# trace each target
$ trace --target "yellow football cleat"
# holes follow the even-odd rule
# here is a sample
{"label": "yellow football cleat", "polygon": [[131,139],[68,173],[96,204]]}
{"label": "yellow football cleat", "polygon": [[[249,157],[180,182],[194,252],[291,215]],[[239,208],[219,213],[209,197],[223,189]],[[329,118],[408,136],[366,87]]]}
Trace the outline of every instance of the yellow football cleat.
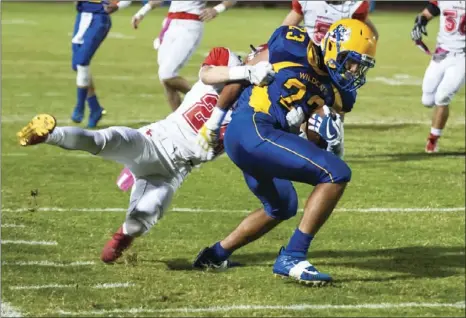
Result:
{"label": "yellow football cleat", "polygon": [[39,114],[33,118],[30,122],[17,133],[17,137],[19,138],[19,142],[21,146],[28,146],[33,145],[44,142],[47,138],[48,134],[52,132],[56,126],[56,119],[52,115],[44,114]]}

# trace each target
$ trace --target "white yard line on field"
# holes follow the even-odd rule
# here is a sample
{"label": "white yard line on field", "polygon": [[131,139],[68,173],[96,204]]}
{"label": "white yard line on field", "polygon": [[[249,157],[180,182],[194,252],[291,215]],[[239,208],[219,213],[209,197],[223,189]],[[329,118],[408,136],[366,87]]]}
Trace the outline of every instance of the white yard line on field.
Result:
{"label": "white yard line on field", "polygon": [[[372,207],[368,208],[338,208],[334,210],[337,212],[354,212],[369,213],[400,212],[404,213],[415,212],[441,212],[445,213],[452,212],[462,212],[466,210],[465,207],[438,208],[428,207],[412,207],[406,208],[384,207]],[[42,207],[35,210],[41,212],[117,212],[119,213],[128,211],[124,208],[70,208],[48,207]],[[252,210],[244,210],[214,209],[190,208],[174,207],[169,210],[174,212],[189,213],[250,213]],[[9,213],[27,212],[31,210],[27,208],[17,208],[13,209],[9,208],[2,208],[0,212]]]}
{"label": "white yard line on field", "polygon": [[4,228],[23,228],[26,226],[22,224],[1,224],[1,227]]}
{"label": "white yard line on field", "polygon": [[67,267],[84,266],[95,265],[95,261],[79,261],[68,263],[63,263],[48,261],[14,261],[8,262],[10,261],[4,261],[3,263],[2,261],[2,266],[35,266],[56,267]]}
{"label": "white yard line on field", "polygon": [[126,288],[135,286],[135,283],[124,282],[126,283],[109,283],[97,284],[89,286],[90,285],[68,284],[59,284],[37,285],[26,285],[10,286],[9,288],[12,290],[29,290],[52,289],[75,288],[86,288],[101,289],[122,288]]}
{"label": "white yard line on field", "polygon": [[0,306],[1,310],[0,311],[0,317],[22,317],[22,313],[19,310],[12,306],[7,302],[3,301],[3,298],[1,302],[0,301]]}
{"label": "white yard line on field", "polygon": [[34,245],[40,245],[55,246],[59,244],[55,241],[37,241],[19,240],[1,240],[1,243],[2,245],[7,244],[15,244]]}
{"label": "white yard line on field", "polygon": [[420,303],[410,302],[408,303],[390,303],[368,304],[343,305],[323,304],[307,304],[285,305],[242,305],[220,306],[197,308],[192,308],[188,307],[182,308],[170,308],[162,309],[140,308],[116,309],[105,310],[81,311],[73,312],[60,310],[57,314],[68,315],[75,315],[82,316],[97,315],[120,314],[126,313],[130,314],[151,313],[190,313],[213,312],[226,312],[235,310],[239,311],[262,310],[286,310],[293,311],[316,310],[325,310],[329,309],[340,310],[375,309],[389,309],[412,308],[454,308],[465,309],[465,302],[451,303]]}

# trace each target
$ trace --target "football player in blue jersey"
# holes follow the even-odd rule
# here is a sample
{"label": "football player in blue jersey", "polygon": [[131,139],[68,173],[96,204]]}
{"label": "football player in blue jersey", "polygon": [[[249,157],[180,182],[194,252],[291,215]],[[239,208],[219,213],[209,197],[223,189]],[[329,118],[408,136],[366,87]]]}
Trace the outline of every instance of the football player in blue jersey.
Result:
{"label": "football player in blue jersey", "polygon": [[114,12],[129,5],[132,1],[120,1],[116,3],[110,3],[109,0],[94,0],[90,1],[77,1],[76,6],[77,12],[72,41],[72,69],[76,71],[77,97],[77,102],[71,118],[75,123],[80,123],[84,116],[86,99],[89,106],[90,112],[88,123],[89,128],[95,127],[105,111],[99,103],[95,92],[95,88],[89,68],[91,60],[97,50],[106,37],[111,27],[111,19],[109,15]]}
{"label": "football player in blue jersey", "polygon": [[[272,269],[276,275],[293,278],[301,282],[322,285],[332,280],[329,275],[319,272],[306,258],[312,240],[334,209],[351,178],[351,170],[344,161],[332,153],[297,135],[298,127],[310,119],[309,129],[319,134],[326,143],[337,144],[341,139],[341,120],[337,111],[342,113],[350,111],[355,101],[355,91],[365,83],[367,71],[375,66],[376,39],[372,30],[363,22],[352,19],[342,19],[333,24],[323,39],[320,47],[312,43],[304,29],[292,26],[283,26],[278,28],[267,43],[268,49],[260,53],[257,57],[265,56],[274,67],[275,80],[266,87],[250,86],[242,92],[235,107],[232,119],[225,133],[224,142],[226,152],[231,159],[242,171],[247,185],[263,204],[263,208],[249,215],[227,238],[200,252],[193,265],[199,268],[224,268],[229,265],[227,259],[237,249],[262,236],[281,222],[297,214],[298,200],[292,181],[305,183],[315,186],[304,207],[304,215],[286,247],[282,247]],[[208,157],[215,140],[218,123],[212,121],[222,116],[213,114],[199,133],[199,143],[204,147]],[[214,112],[220,114],[224,111],[220,99]]]}

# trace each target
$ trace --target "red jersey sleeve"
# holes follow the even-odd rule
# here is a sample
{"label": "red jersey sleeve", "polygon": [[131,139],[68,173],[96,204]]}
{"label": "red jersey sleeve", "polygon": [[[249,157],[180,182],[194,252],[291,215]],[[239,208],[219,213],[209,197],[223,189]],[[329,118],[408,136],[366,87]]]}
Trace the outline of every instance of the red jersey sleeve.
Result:
{"label": "red jersey sleeve", "polygon": [[202,64],[202,66],[208,65],[213,66],[228,66],[229,62],[229,58],[230,54],[228,49],[224,47],[216,47],[212,49],[211,50],[208,56],[207,56]]}
{"label": "red jersey sleeve", "polygon": [[363,21],[365,21],[369,13],[369,9],[370,5],[369,6],[369,1],[363,1],[354,13],[353,12],[352,18],[357,19]]}
{"label": "red jersey sleeve", "polygon": [[292,0],[292,10],[301,15],[303,15],[302,9],[301,5],[298,0]]}

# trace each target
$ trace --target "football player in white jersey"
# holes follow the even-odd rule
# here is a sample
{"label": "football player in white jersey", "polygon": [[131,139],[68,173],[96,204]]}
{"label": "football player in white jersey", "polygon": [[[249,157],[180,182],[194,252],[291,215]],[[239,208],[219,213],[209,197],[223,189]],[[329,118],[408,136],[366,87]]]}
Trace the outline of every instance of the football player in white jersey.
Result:
{"label": "football player in white jersey", "polygon": [[[226,82],[248,81],[253,84],[262,85],[268,83],[273,75],[272,65],[267,62],[260,62],[255,65],[243,65],[239,57],[226,48],[218,47],[211,50],[199,73],[200,79],[187,94],[180,107],[163,120],[137,129],[126,127],[111,127],[95,131],[74,127],[58,127],[54,117],[46,114],[38,115],[18,133],[20,146],[30,146],[43,143],[60,147],[65,149],[86,151],[95,155],[124,164],[131,172],[135,180],[131,193],[129,206],[125,222],[106,244],[102,252],[101,259],[107,263],[114,262],[130,245],[135,238],[147,232],[166,212],[175,192],[186,178],[194,166],[207,161],[196,141],[198,131],[207,119],[214,117],[221,121],[224,128],[229,122],[232,114],[215,111],[218,101],[225,97],[221,94]],[[215,157],[223,152],[223,146],[221,145],[215,150]]]}
{"label": "football player in white jersey", "polygon": [[425,46],[422,46],[422,35],[427,35],[426,26],[428,22],[436,16],[440,16],[440,28],[437,37],[437,42],[436,49],[432,56],[430,63],[425,72],[422,87],[422,103],[427,107],[434,107],[430,133],[424,150],[428,153],[438,152],[438,140],[441,136],[449,116],[449,105],[456,92],[463,86],[465,78],[465,44],[466,24],[465,1],[430,1],[424,10],[416,17],[414,27],[411,32],[411,37],[419,47],[419,42],[426,52],[429,52]]}
{"label": "football player in white jersey", "polygon": [[378,34],[374,25],[368,17],[370,6],[368,1],[302,1],[292,0],[292,8],[289,13],[285,18],[282,25],[299,25],[302,21],[310,37],[316,45],[320,45],[321,41],[327,32],[330,26],[335,22],[341,19],[348,18],[354,18],[365,22],[373,31],[378,39]]}
{"label": "football player in white jersey", "polygon": [[[212,8],[206,8],[206,1],[171,1],[167,16],[163,23],[163,27],[161,32],[154,42],[154,46],[158,51],[158,76],[164,87],[166,96],[173,111],[181,105],[181,98],[180,93],[186,94],[192,88],[189,82],[178,74],[181,68],[185,65],[199,45],[203,35],[204,23],[213,19],[220,13],[232,7],[237,2],[232,0],[226,0]],[[135,29],[139,26],[145,15],[150,11],[164,2],[162,1],[149,1],[132,17],[132,24]]]}

